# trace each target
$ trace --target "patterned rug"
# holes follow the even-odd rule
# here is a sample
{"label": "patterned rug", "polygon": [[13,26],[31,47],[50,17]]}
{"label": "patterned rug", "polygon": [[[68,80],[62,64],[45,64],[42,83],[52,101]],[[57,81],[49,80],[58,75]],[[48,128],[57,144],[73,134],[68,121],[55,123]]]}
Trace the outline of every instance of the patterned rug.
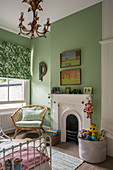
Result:
{"label": "patterned rug", "polygon": [[[52,170],[74,170],[78,168],[83,162],[84,161],[80,159],[69,155],[67,154],[65,154],[56,150],[52,149]],[[13,139],[13,142],[18,143],[16,144],[26,142],[27,140],[31,140],[31,138],[27,138],[23,139]],[[40,145],[38,144],[39,143],[37,140],[36,146]],[[30,146],[34,145],[33,144],[32,142]],[[49,153],[49,148],[48,151]]]}
{"label": "patterned rug", "polygon": [[52,170],[74,170],[78,167],[83,163],[83,160],[80,159],[69,155],[67,154],[65,154],[56,150],[53,150],[52,148]]}

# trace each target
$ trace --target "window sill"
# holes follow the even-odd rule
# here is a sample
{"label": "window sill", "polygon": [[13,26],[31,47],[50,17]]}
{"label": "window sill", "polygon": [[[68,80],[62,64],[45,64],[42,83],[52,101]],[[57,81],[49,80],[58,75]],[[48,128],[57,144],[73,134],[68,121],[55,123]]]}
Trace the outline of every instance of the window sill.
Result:
{"label": "window sill", "polygon": [[7,112],[8,113],[14,111],[15,111],[19,108],[26,105],[26,103],[24,102],[17,102],[19,103],[15,102],[17,103],[6,103],[8,104],[4,103],[5,104],[1,103],[3,104],[0,103],[0,113],[6,113]]}

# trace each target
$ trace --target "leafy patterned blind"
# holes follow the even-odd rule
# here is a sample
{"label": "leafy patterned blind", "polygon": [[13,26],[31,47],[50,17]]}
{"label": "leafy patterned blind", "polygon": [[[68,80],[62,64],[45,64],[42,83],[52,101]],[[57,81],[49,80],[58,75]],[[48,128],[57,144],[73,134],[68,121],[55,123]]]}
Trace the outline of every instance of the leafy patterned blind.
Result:
{"label": "leafy patterned blind", "polygon": [[31,75],[31,71],[30,67],[31,61],[31,54],[30,49],[22,47],[23,46],[13,44],[8,42],[2,41],[0,39],[0,77],[11,78],[28,79],[30,79]]}

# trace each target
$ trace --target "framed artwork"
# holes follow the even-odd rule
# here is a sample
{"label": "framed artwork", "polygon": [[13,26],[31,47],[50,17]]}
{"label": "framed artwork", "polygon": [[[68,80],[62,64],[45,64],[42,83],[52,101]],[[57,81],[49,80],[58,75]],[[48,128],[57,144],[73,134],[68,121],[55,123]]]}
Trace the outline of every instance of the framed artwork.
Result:
{"label": "framed artwork", "polygon": [[66,87],[65,90],[65,94],[70,94],[71,88],[70,87]]}
{"label": "framed artwork", "polygon": [[60,54],[60,68],[64,68],[68,67],[79,66],[81,65],[81,50],[80,49],[78,50],[66,52]]}
{"label": "framed artwork", "polygon": [[81,84],[81,70],[79,69],[75,69],[73,70],[65,70],[60,72],[60,84],[63,85],[77,85]]}
{"label": "framed artwork", "polygon": [[83,94],[92,94],[92,87],[84,87],[83,90]]}

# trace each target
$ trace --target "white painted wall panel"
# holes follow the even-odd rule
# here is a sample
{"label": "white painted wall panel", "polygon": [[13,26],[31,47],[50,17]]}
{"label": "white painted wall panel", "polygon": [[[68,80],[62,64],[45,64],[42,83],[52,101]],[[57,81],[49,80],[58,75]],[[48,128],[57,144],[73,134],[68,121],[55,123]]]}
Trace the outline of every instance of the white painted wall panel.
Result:
{"label": "white painted wall panel", "polygon": [[103,19],[102,24],[102,30],[103,28],[102,34],[103,40],[106,39],[108,39],[113,38],[113,0],[103,0],[103,7],[102,12],[103,10],[102,15]]}
{"label": "white painted wall panel", "polygon": [[108,126],[109,124],[109,128],[113,133],[113,43],[110,43],[109,46],[109,87],[108,91],[109,97],[109,119]]}
{"label": "white painted wall panel", "polygon": [[101,83],[102,87],[101,106],[101,127],[106,131],[107,139],[108,137],[107,146],[107,155],[112,156],[113,156],[113,0],[103,0],[102,17],[102,41],[100,42],[101,44],[101,79],[102,77]]}
{"label": "white painted wall panel", "polygon": [[102,52],[101,65],[102,85],[102,100],[101,117],[101,125],[102,129],[104,129],[107,133],[108,141],[109,145],[107,145],[107,154],[111,156],[113,156],[113,42],[107,42],[109,43],[102,44]]}
{"label": "white painted wall panel", "polygon": [[108,113],[108,109],[109,108],[105,107],[105,105],[107,106],[109,105],[108,90],[108,81],[109,83],[108,78],[109,76],[108,71],[109,59],[108,52],[109,50],[108,45],[103,45],[102,50],[102,60],[101,64],[102,72],[102,113],[101,117],[102,123],[102,130],[104,127],[103,128],[104,122],[108,121],[106,117],[106,114]]}

